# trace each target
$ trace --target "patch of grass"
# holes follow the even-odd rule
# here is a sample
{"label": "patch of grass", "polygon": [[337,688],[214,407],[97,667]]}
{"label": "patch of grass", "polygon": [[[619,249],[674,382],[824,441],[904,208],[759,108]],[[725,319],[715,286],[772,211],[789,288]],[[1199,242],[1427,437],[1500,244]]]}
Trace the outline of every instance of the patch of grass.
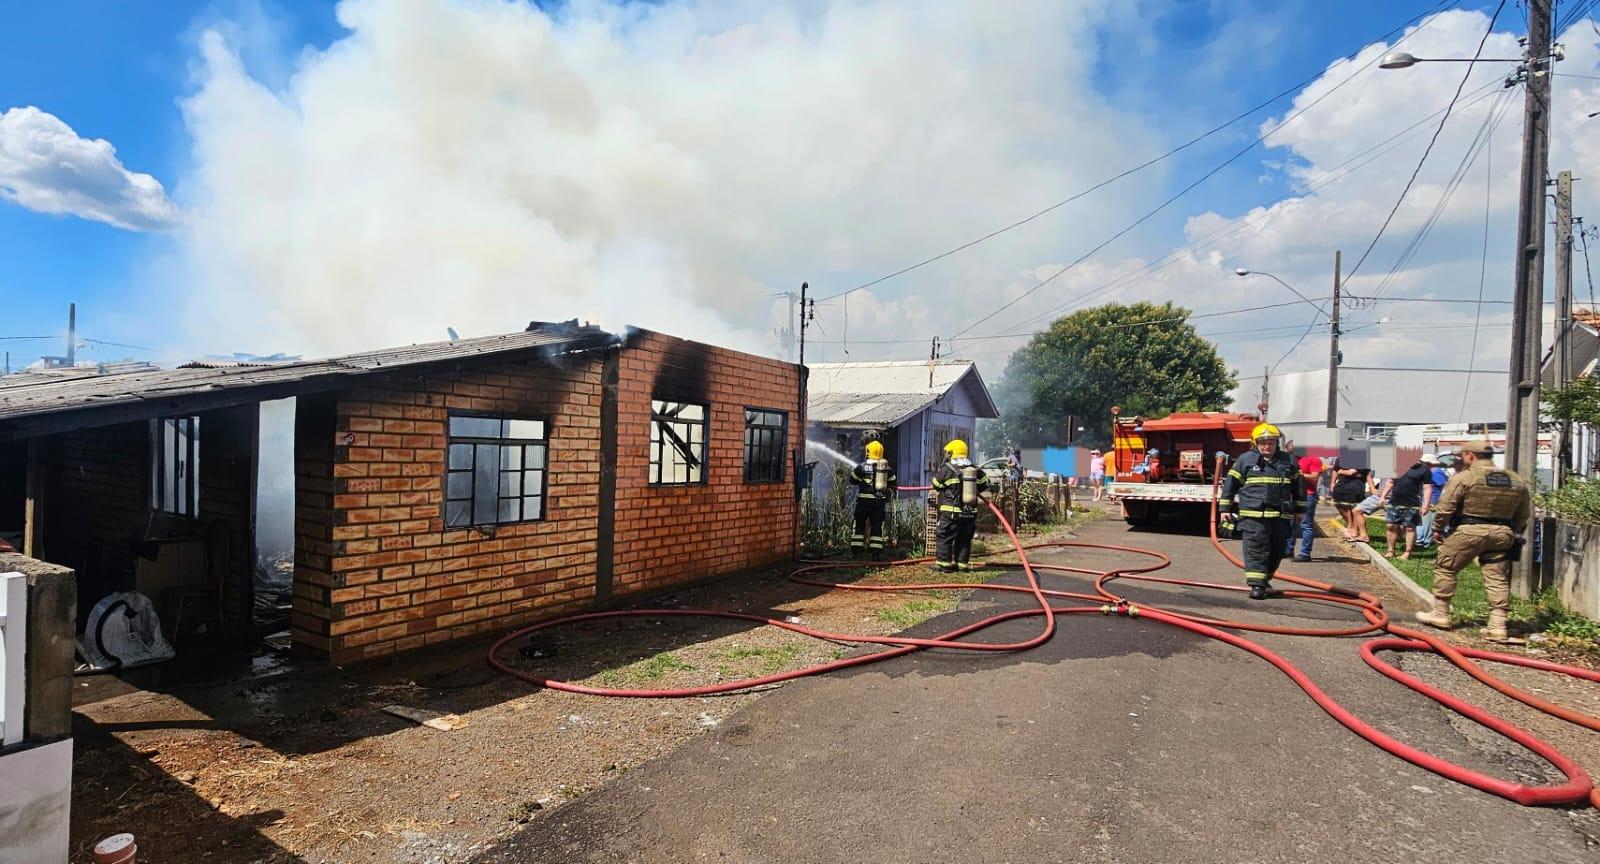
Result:
{"label": "patch of grass", "polygon": [[[1600,652],[1600,623],[1566,608],[1552,586],[1530,598],[1511,597],[1508,616],[1511,621],[1523,625],[1521,629],[1545,633],[1569,648]],[[1452,604],[1452,620],[1458,624],[1475,624],[1486,620],[1489,607],[1481,567],[1474,562],[1457,573],[1456,591]],[[1437,548],[1415,548],[1409,561],[1389,557],[1388,562],[1423,588],[1432,591],[1433,571],[1437,556]],[[1384,519],[1369,518],[1368,527],[1374,546],[1383,541]]]}
{"label": "patch of grass", "polygon": [[757,675],[770,675],[780,671],[799,657],[802,647],[796,644],[786,644],[771,647],[736,645],[714,652],[713,659],[720,661],[718,671],[725,677],[748,674],[749,666],[755,665]]}
{"label": "patch of grass", "polygon": [[618,668],[605,670],[593,678],[600,686],[611,687],[620,687],[658,679],[670,672],[695,671],[695,667],[670,651],[657,654]]}
{"label": "patch of grass", "polygon": [[879,620],[905,630],[939,614],[953,610],[959,604],[959,598],[952,592],[936,592],[939,596],[914,599],[898,605],[877,610],[875,614]]}

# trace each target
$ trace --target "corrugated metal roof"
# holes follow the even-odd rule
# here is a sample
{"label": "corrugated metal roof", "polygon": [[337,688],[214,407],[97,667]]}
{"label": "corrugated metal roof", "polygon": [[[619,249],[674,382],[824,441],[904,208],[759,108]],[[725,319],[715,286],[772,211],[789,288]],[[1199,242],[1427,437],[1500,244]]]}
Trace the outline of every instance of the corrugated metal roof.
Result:
{"label": "corrugated metal roof", "polygon": [[113,363],[27,370],[0,377],[0,388],[47,382],[60,382],[109,375],[119,375],[137,372],[157,371],[159,367],[145,361],[126,361]]}
{"label": "corrugated metal roof", "polygon": [[353,386],[352,378],[395,369],[536,349],[560,353],[611,344],[618,338],[597,328],[538,324],[535,330],[448,342],[428,343],[325,359],[268,365],[206,366],[106,375],[55,377],[39,375],[0,377],[0,431],[7,422],[50,414],[160,401],[162,406],[151,413],[179,407],[186,398],[231,393],[248,402],[252,393],[303,383],[310,386],[293,388],[305,393]]}
{"label": "corrugated metal roof", "polygon": [[843,428],[894,426],[922,410],[958,386],[966,386],[980,417],[992,418],[999,416],[991,397],[972,361],[943,360],[930,363],[926,361],[877,361],[809,364],[807,420],[811,422]]}
{"label": "corrugated metal roof", "polygon": [[932,381],[930,385],[930,364],[926,361],[885,361],[809,364],[808,391],[813,394],[868,394],[927,394],[931,396],[942,396],[975,368],[975,364],[965,361],[943,360],[932,363]]}
{"label": "corrugated metal roof", "polygon": [[878,428],[895,426],[919,412],[933,402],[936,397],[928,395],[890,394],[827,394],[808,396],[807,421],[840,428]]}

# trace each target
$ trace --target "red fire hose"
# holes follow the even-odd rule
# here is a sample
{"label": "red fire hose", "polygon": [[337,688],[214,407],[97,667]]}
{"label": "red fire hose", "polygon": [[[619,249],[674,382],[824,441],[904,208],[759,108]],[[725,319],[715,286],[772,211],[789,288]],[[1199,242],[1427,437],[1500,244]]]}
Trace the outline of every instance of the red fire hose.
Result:
{"label": "red fire hose", "polygon": [[[895,585],[848,585],[807,578],[820,571],[858,566],[852,562],[807,562],[790,577],[799,583],[847,590],[904,592],[943,589],[1007,591],[1031,594],[1039,607],[994,615],[933,638],[836,633],[768,617],[714,609],[644,609],[614,610],[571,615],[522,628],[497,641],[488,651],[488,662],[503,673],[549,689],[600,696],[654,698],[701,696],[739,691],[893,658],[928,648],[986,651],[1023,651],[1039,646],[1054,637],[1057,615],[1095,612],[1148,619],[1213,638],[1253,654],[1278,668],[1335,720],[1381,749],[1439,775],[1524,805],[1600,804],[1600,794],[1583,768],[1556,748],[1503,719],[1421,681],[1378,659],[1378,651],[1432,651],[1501,693],[1551,715],[1591,729],[1600,729],[1600,719],[1548,702],[1505,683],[1472,661],[1485,660],[1542,670],[1600,682],[1600,672],[1506,654],[1454,647],[1433,635],[1394,626],[1377,596],[1279,572],[1277,578],[1312,590],[1284,590],[1280,596],[1356,608],[1367,623],[1325,630],[1212,619],[1132,604],[1106,587],[1112,580],[1129,579],[1216,590],[1243,591],[1239,586],[1148,575],[1172,564],[1167,555],[1138,547],[1075,542],[1057,542],[1024,546],[997,506],[988,504],[1013,545],[1026,578],[1026,586],[937,582]],[[888,649],[774,674],[698,687],[642,690],[593,687],[536,675],[511,667],[499,657],[507,646],[537,632],[582,621],[627,617],[705,617],[749,621],[829,641],[885,645]],[[1371,726],[1328,696],[1298,668],[1278,654],[1229,630],[1308,636],[1357,636],[1384,632],[1388,637],[1367,640],[1359,650],[1363,659],[1380,673],[1520,744],[1555,766],[1568,779],[1557,785],[1529,786],[1482,774],[1404,744]],[[1104,570],[1032,563],[1027,552],[1046,548],[1078,548],[1125,553],[1150,559],[1146,564]],[[1020,642],[988,643],[963,639],[1002,622],[1037,615],[1044,619],[1038,635]],[[1095,576],[1094,595],[1042,588],[1037,571],[1068,572]],[[1214,502],[1211,539],[1216,550],[1238,567],[1243,564],[1217,540]],[[891,562],[895,565],[926,563],[930,557]],[[1060,599],[1091,605],[1053,606]],[[900,491],[925,491],[927,487],[906,487]]]}

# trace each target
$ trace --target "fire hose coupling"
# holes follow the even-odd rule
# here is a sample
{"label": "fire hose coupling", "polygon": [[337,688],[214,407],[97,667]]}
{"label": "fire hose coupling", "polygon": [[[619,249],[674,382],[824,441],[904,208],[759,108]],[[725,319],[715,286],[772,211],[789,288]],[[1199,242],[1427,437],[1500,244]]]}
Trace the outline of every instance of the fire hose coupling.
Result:
{"label": "fire hose coupling", "polygon": [[1114,604],[1105,604],[1101,606],[1099,610],[1102,614],[1109,615],[1118,615],[1133,618],[1138,617],[1139,613],[1138,607],[1131,605],[1127,600],[1120,600]]}

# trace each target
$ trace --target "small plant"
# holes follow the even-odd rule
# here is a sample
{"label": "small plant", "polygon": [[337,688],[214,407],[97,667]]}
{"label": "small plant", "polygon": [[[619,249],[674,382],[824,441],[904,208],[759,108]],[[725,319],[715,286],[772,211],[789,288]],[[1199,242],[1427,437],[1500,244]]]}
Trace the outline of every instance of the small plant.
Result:
{"label": "small plant", "polygon": [[671,652],[662,652],[619,668],[606,670],[598,674],[595,679],[601,686],[615,687],[656,680],[670,672],[680,672],[695,671],[696,667],[686,662]]}
{"label": "small plant", "polygon": [[1549,512],[1567,521],[1588,524],[1600,524],[1600,479],[1577,477],[1569,477],[1558,490],[1543,490],[1539,496],[1539,504]]}
{"label": "small plant", "polygon": [[911,600],[896,606],[879,609],[875,614],[879,620],[904,630],[935,616],[953,610],[958,604],[958,600],[953,594],[946,592],[939,592],[939,596]]}
{"label": "small plant", "polygon": [[770,675],[778,672],[797,659],[801,652],[801,646],[796,644],[785,644],[771,647],[734,645],[716,652],[712,657],[721,662],[717,670],[725,677],[733,677],[741,673],[739,663],[746,669],[754,661],[758,675]]}

